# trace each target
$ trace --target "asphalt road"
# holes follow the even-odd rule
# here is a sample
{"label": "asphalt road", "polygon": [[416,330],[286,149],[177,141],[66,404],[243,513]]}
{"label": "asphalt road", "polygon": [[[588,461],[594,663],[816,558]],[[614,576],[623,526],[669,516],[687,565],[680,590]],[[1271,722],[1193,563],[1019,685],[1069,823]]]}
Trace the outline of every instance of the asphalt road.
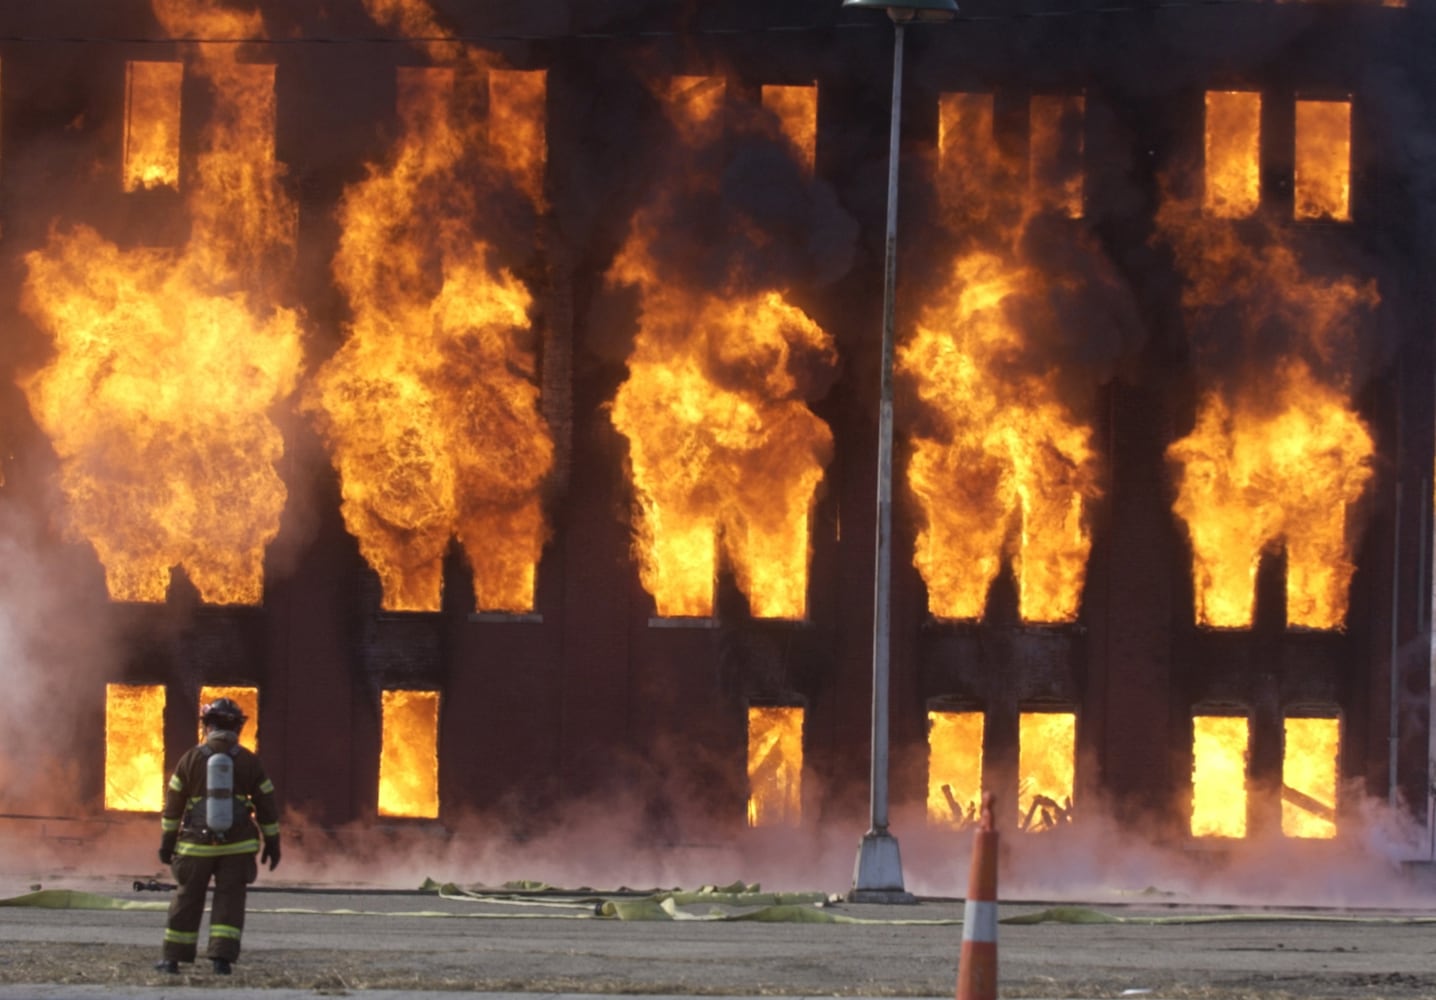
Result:
{"label": "asphalt road", "polygon": [[[623,919],[598,913],[603,901],[654,908],[636,895],[539,893],[442,898],[434,892],[334,890],[282,885],[253,892],[242,957],[231,980],[217,980],[203,962],[174,980],[154,973],[167,893],[135,890],[129,876],[46,884],[45,889],[90,892],[145,907],[138,909],[58,909],[0,905],[0,997],[183,996],[181,988],[208,986],[207,996],[269,994],[272,1000],[301,995],[361,993],[377,1000],[411,991],[452,990],[537,994],[597,993],[654,995],[952,997],[961,939],[961,900],[921,899],[914,906],[802,902],[781,922],[704,918],[753,914],[760,906],[686,904],[674,908],[677,919]],[[999,978],[1002,997],[1279,998],[1423,998],[1436,996],[1436,907],[1395,910],[1274,909],[1110,900],[1066,910],[1039,900],[1000,905]],[[22,898],[31,886],[0,879],[0,900]],[[1070,923],[1094,914],[1123,922]],[[842,922],[792,922],[795,915]]]}

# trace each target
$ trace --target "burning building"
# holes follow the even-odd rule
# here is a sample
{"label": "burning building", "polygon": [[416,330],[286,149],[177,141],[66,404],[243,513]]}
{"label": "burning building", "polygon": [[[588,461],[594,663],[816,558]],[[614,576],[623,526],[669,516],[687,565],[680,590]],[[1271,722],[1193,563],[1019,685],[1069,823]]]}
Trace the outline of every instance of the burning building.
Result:
{"label": "burning building", "polygon": [[[165,766],[193,741],[198,705],[216,692],[241,699],[284,803],[315,828],[430,827],[524,837],[595,805],[623,812],[652,844],[721,844],[822,830],[861,832],[868,788],[881,270],[891,25],[837,3],[457,5],[436,0],[122,0],[97,11],[35,4],[0,14],[0,252],[6,256],[3,522],[9,537],[10,686],[63,708],[38,741],[18,711],[0,738],[3,813],[143,816],[156,810]],[[991,789],[1006,829],[1057,840],[1100,814],[1143,841],[1183,849],[1353,836],[1371,803],[1430,830],[1433,397],[1431,70],[1417,44],[1432,15],[1400,4],[1285,2],[1106,12],[1047,2],[1039,19],[973,0],[954,23],[909,30],[898,254],[891,788],[898,832],[962,830]]]}

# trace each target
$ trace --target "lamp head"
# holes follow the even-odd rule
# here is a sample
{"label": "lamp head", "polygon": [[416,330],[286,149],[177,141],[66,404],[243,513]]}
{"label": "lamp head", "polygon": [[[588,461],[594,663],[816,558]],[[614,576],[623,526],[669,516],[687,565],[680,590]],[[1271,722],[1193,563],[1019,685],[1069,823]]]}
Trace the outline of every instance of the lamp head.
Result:
{"label": "lamp head", "polygon": [[947,21],[955,17],[959,9],[955,0],[843,0],[843,8],[860,8],[884,10],[894,22],[925,21]]}

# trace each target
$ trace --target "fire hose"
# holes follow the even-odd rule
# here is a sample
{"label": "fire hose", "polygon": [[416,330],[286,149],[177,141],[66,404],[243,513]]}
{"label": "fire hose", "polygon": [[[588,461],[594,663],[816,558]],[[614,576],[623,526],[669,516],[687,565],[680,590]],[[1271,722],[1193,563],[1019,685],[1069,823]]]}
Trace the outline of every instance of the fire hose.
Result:
{"label": "fire hose", "polygon": [[[251,912],[347,916],[422,917],[457,919],[589,919],[631,921],[743,921],[797,923],[903,925],[961,925],[962,919],[868,919],[831,911],[832,897],[824,893],[765,893],[750,887],[745,891],[709,886],[698,890],[664,890],[644,894],[632,891],[609,894],[565,893],[561,890],[476,890],[460,888],[451,883],[428,883],[414,894],[479,903],[537,907],[539,912],[460,912],[431,910],[397,911],[281,907],[253,908]],[[1278,912],[1199,913],[1157,916],[1121,916],[1082,906],[1058,906],[999,919],[1003,925],[1036,925],[1041,923],[1159,925],[1254,922],[1307,922],[1394,925],[1436,925],[1436,916],[1404,916]],[[79,890],[49,889],[0,900],[0,907],[102,910],[165,910],[169,904],[160,900],[127,900]],[[143,891],[157,891],[162,882],[145,882]]]}

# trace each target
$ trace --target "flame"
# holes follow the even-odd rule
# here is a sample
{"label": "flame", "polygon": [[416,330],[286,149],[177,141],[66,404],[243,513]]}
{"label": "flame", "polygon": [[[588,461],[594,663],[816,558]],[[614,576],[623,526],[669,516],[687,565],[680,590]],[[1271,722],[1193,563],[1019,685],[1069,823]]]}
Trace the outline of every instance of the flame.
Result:
{"label": "flame", "polygon": [[1069,712],[1027,712],[1019,714],[1019,791],[1018,806],[1023,829],[1034,832],[1052,827],[1071,820],[1074,794],[1076,716]]}
{"label": "flame", "polygon": [[1337,794],[1340,735],[1339,720],[1332,718],[1286,718],[1284,724],[1282,830],[1285,836],[1328,839],[1336,836],[1335,810]]}
{"label": "flame", "polygon": [[748,823],[750,827],[796,825],[801,821],[801,793],[803,758],[803,733],[804,711],[801,707],[764,707],[750,706],[748,712],[748,745],[747,768],[750,795],[748,803]]}
{"label": "flame", "polygon": [[379,770],[378,813],[384,816],[422,818],[437,818],[439,810],[438,779],[438,732],[439,694],[435,691],[401,690],[384,690],[381,697],[381,752]]}
{"label": "flame", "polygon": [[1205,165],[1204,207],[1211,215],[1221,218],[1238,218],[1252,215],[1258,207],[1260,199],[1260,135],[1261,95],[1253,92],[1214,92],[1206,93]]}
{"label": "flame", "polygon": [[[536,567],[548,532],[541,492],[553,464],[553,437],[539,410],[531,293],[517,277],[494,261],[495,252],[485,235],[481,199],[506,180],[524,196],[535,199],[542,190],[545,79],[543,73],[488,72],[490,94],[488,122],[473,117],[463,94],[485,69],[471,59],[455,67],[400,70],[400,133],[384,164],[370,166],[368,177],[345,190],[339,213],[341,234],[333,270],[353,310],[346,343],[321,369],[304,408],[314,414],[341,477],[343,517],[382,584],[384,609],[436,611],[440,606],[443,557],[455,536],[468,554],[479,609],[522,612],[533,608]],[[436,34],[423,5],[371,3],[372,9]]]}
{"label": "flame", "polygon": [[1262,551],[1286,543],[1287,624],[1318,629],[1341,629],[1346,613],[1358,522],[1348,514],[1370,481],[1374,442],[1351,402],[1351,358],[1360,339],[1359,320],[1380,301],[1374,284],[1347,277],[1326,278],[1309,271],[1286,241],[1287,232],[1248,225],[1242,234],[1226,222],[1203,216],[1182,199],[1168,198],[1158,213],[1158,226],[1173,246],[1186,281],[1181,300],[1195,346],[1228,374],[1212,381],[1201,399],[1193,431],[1167,449],[1179,479],[1174,509],[1187,524],[1192,544],[1197,621],[1212,627],[1248,627],[1254,618],[1254,579]]}
{"label": "flame", "polygon": [[676,75],[670,79],[666,99],[670,122],[677,131],[681,142],[687,146],[697,146],[710,141],[721,134],[723,129],[723,110],[726,97],[725,81],[721,77]]}
{"label": "flame", "polygon": [[137,812],[160,812],[163,808],[165,783],[164,734],[165,688],[161,685],[141,686],[118,684],[106,684],[106,695],[104,804],[106,809]]}
{"label": "flame", "polygon": [[1198,622],[1220,628],[1248,627],[1253,619],[1255,578],[1262,550],[1284,538],[1287,552],[1287,618],[1290,625],[1321,629],[1339,629],[1345,621],[1349,583],[1355,568],[1350,556],[1347,509],[1360,497],[1370,476],[1374,443],[1341,394],[1316,381],[1304,366],[1292,361],[1275,373],[1271,383],[1229,405],[1215,392],[1205,397],[1193,432],[1170,446],[1168,455],[1183,466],[1174,511],[1187,522],[1192,541]]}
{"label": "flame", "polygon": [[815,168],[817,129],[817,86],[791,86],[763,85],[761,91],[762,104],[778,119],[780,129],[789,141],[808,174],[812,174]]}
{"label": "flame", "polygon": [[1019,538],[1014,564],[1019,586],[1020,614],[1027,621],[1069,621],[1076,617],[1091,539],[1083,515],[1084,501],[1096,495],[1096,462],[1089,429],[1076,423],[1056,396],[1051,372],[1022,373],[1011,363],[1025,348],[1022,331],[1013,323],[1005,306],[1037,277],[996,254],[979,252],[955,259],[946,297],[924,309],[913,336],[898,349],[897,369],[915,382],[918,396],[935,414],[929,431],[915,438],[907,474],[909,487],[925,515],[913,561],[927,584],[931,614],[945,618],[973,619],[981,617],[989,586],[1000,570],[1003,545],[1015,520]]}
{"label": "flame", "polygon": [[[927,294],[913,332],[897,349],[896,369],[914,388],[925,418],[912,438],[906,483],[922,514],[913,561],[927,585],[929,612],[938,618],[975,619],[982,617],[989,587],[1002,568],[1005,549],[1010,545],[1022,619],[1037,622],[1067,622],[1076,618],[1091,541],[1084,515],[1086,504],[1099,495],[1097,463],[1089,429],[1061,395],[1056,367],[1033,364],[1027,322],[1047,290],[1063,276],[1048,276],[1026,262],[1021,239],[1034,208],[1056,205],[1063,214],[1080,205],[1081,173],[1061,175],[1066,187],[1047,184],[1060,173],[1055,166],[1033,181],[1034,201],[1025,200],[1015,169],[994,140],[991,95],[946,94],[940,99],[938,180],[946,227],[970,245],[955,253],[939,287]],[[1035,109],[1034,156],[1060,162],[1080,134],[1081,98],[1051,98]]]}
{"label": "flame", "polygon": [[[609,281],[638,289],[642,309],[627,377],[612,402],[612,424],[626,437],[638,511],[635,535],[641,578],[661,616],[711,616],[720,544],[755,617],[801,619],[806,613],[809,511],[833,442],[829,428],[807,408],[801,370],[813,365],[831,369],[836,357],[831,337],[775,288],[752,290],[736,275],[729,288],[689,289],[665,277],[658,241],[672,237],[663,223],[669,207],[662,192],[638,217],[609,274]],[[687,149],[722,137],[723,81],[681,77],[674,82],[668,107]],[[678,182],[701,188],[713,181],[690,171]]]}
{"label": "flame", "polygon": [[1082,126],[1085,119],[1085,97],[1069,95],[1043,95],[1032,97],[1030,105],[1030,176],[1034,197],[1047,207],[1071,218],[1079,218],[1083,216],[1084,174],[1081,169],[1084,141]]}
{"label": "flame", "polygon": [[937,184],[948,229],[954,232],[967,231],[988,236],[995,233],[997,239],[1010,239],[1016,222],[1013,217],[1015,194],[1018,188],[1017,165],[1003,151],[994,138],[994,102],[991,94],[969,93],[943,93],[939,99]]}
{"label": "flame", "polygon": [[1345,361],[1358,337],[1357,319],[1379,301],[1374,285],[1343,277],[1327,280],[1308,274],[1295,253],[1270,232],[1265,246],[1246,246],[1230,225],[1201,218],[1174,199],[1163,206],[1156,221],[1175,247],[1188,281],[1181,297],[1199,347],[1223,355],[1218,364],[1252,366],[1252,376],[1213,384],[1203,396],[1192,432],[1166,449],[1179,471],[1178,498],[1172,507],[1186,523],[1192,540],[1196,617],[1201,624],[1229,629],[1250,625],[1254,614],[1254,583],[1261,552],[1284,541],[1287,552],[1287,622],[1292,625],[1334,630],[1345,624],[1355,531],[1348,512],[1369,484],[1375,443],[1351,405]]}
{"label": "flame", "polygon": [[985,718],[981,711],[962,712],[928,711],[928,774],[927,819],[930,824],[959,828],[977,820],[982,788],[983,745]]}
{"label": "flame", "polygon": [[[200,46],[193,68],[214,86],[215,112],[205,131],[187,201],[192,234],[184,247],[122,249],[86,225],[53,229],[45,248],[25,255],[24,311],[55,338],[55,357],[46,367],[20,380],[33,411],[60,458],[60,484],[69,502],[64,524],[67,536],[93,544],[114,600],[164,601],[172,566],[182,566],[205,602],[253,604],[261,599],[264,547],[276,535],[287,492],[275,469],[284,442],[266,412],[293,389],[302,357],[296,313],[276,304],[279,284],[290,269],[296,213],[281,187],[273,151],[274,67],[233,62],[232,46]],[[200,12],[186,19],[180,4],[156,1],[156,12],[170,33],[222,33],[231,23],[252,36],[259,20],[225,12]]]}
{"label": "flame", "polygon": [[547,74],[543,71],[524,71],[492,69],[488,73],[489,95],[487,138],[502,169],[535,206],[541,206],[545,203],[544,184],[547,150],[546,127]]}
{"label": "flame", "polygon": [[181,62],[129,61],[126,70],[126,103],[123,161],[123,187],[126,192],[161,186],[179,189],[180,153],[180,100],[184,69]]}
{"label": "flame", "polygon": [[1220,394],[1207,395],[1192,434],[1170,446],[1167,455],[1184,465],[1174,511],[1187,522],[1192,546],[1197,621],[1204,625],[1229,628],[1249,626],[1253,619],[1255,581],[1261,550],[1275,534],[1274,525],[1262,523],[1262,513],[1270,518],[1276,511],[1271,505],[1253,512],[1246,496],[1246,477],[1261,469],[1260,458],[1272,436],[1263,434],[1262,423],[1242,435],[1243,455],[1238,459],[1236,435],[1228,409]]}
{"label": "flame", "polygon": [[[258,752],[259,710],[259,693],[257,688],[248,686],[214,686],[206,685],[201,687],[199,695],[199,704],[202,708],[218,698],[227,698],[235,702],[241,709],[247,720],[241,731],[240,744],[254,752]],[[203,742],[204,736],[202,721],[198,726],[199,739]]]}
{"label": "flame", "polygon": [[[257,10],[246,12],[231,9],[225,0],[150,0],[153,12],[168,34],[177,38],[255,38],[264,36],[263,18]],[[220,51],[229,46],[219,44],[212,46],[202,45],[201,48]]]}
{"label": "flame", "polygon": [[[648,287],[642,331],[612,410],[615,427],[629,438],[633,474],[639,493],[643,585],[655,596],[659,615],[711,615],[718,530],[755,617],[801,618],[805,615],[809,508],[832,442],[829,430],[795,397],[796,383],[786,368],[795,343],[828,353],[832,341],[813,321],[774,292],[740,301],[704,295],[696,303],[677,290]],[[751,385],[726,389],[716,381],[722,365],[756,368]],[[693,333],[686,343],[673,344],[674,325],[687,321]],[[621,272],[632,273],[627,259]]]}
{"label": "flame", "polygon": [[1198,837],[1206,836],[1244,838],[1247,830],[1247,759],[1249,743],[1249,722],[1245,717],[1197,716],[1194,721],[1191,834]]}
{"label": "flame", "polygon": [[1351,123],[1351,106],[1349,101],[1300,101],[1296,101],[1295,139],[1295,198],[1294,213],[1297,219],[1315,219],[1326,218],[1338,221],[1350,221]]}

